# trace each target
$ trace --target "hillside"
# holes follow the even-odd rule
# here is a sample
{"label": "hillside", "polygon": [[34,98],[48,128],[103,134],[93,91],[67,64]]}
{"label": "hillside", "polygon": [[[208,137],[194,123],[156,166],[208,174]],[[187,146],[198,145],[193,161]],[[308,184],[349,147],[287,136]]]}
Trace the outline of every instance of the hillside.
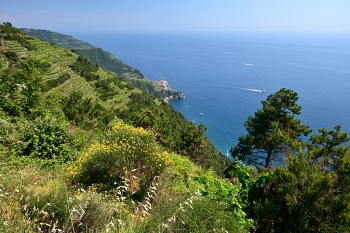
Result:
{"label": "hillside", "polygon": [[247,131],[230,151],[235,160],[231,162],[216,150],[205,135],[207,127],[189,122],[166,102],[140,90],[114,73],[103,70],[97,64],[68,50],[24,34],[9,23],[4,23],[0,28],[0,232],[180,232],[350,232],[350,168],[349,137],[339,125],[330,130],[320,129],[318,134],[309,135],[309,126],[302,124],[297,117],[301,112],[301,106],[297,105],[298,94],[290,89],[282,88],[261,102],[262,107],[244,123]]}
{"label": "hillside", "polygon": [[[181,232],[185,230],[225,229],[246,232],[251,226],[251,220],[245,218],[242,208],[232,201],[239,192],[240,187],[223,180],[217,175],[222,175],[229,161],[216,150],[204,134],[207,128],[203,125],[197,126],[187,120],[167,103],[143,92],[123,79],[71,51],[29,36],[9,25],[0,25],[0,173],[0,232],[7,232],[118,232],[145,232],[174,230]],[[204,224],[200,218],[206,218],[216,216]],[[229,207],[238,207],[235,212],[229,211]],[[224,219],[223,223],[215,221],[218,217]],[[222,189],[221,195],[212,190]],[[201,208],[208,208],[209,212],[202,212]]]}
{"label": "hillside", "polygon": [[125,64],[110,53],[103,50],[83,41],[71,36],[62,34],[49,30],[21,28],[20,30],[25,33],[31,36],[37,37],[46,42],[51,43],[63,48],[70,49],[80,56],[84,57],[99,65],[102,68],[106,70],[114,73],[125,80],[130,82],[141,90],[149,93],[153,95],[158,98],[164,99],[168,97],[169,99],[176,98],[182,98],[185,96],[180,91],[172,90],[173,89],[167,90],[163,89],[149,80],[148,81],[140,71],[129,66]]}
{"label": "hillside", "polygon": [[[38,69],[41,74],[42,81],[38,90],[43,100],[56,102],[51,104],[59,114],[64,112],[66,118],[70,121],[74,120],[75,126],[96,129],[106,128],[115,121],[122,120],[127,123],[136,126],[141,125],[145,127],[151,127],[157,133],[159,142],[171,150],[187,154],[195,140],[190,138],[188,142],[182,140],[189,134],[199,130],[198,138],[204,131],[188,121],[178,112],[173,109],[170,105],[143,92],[128,82],[113,73],[103,70],[96,65],[67,49],[63,49],[59,47],[21,33],[17,29],[2,27],[0,52],[1,50],[0,70],[4,73],[12,73],[16,76],[16,69],[29,61],[33,61],[34,65],[33,69]],[[209,149],[208,156],[223,157],[220,153],[216,151],[210,142],[206,138],[205,143]],[[2,94],[6,97],[6,91]],[[80,116],[78,120],[74,118]]]}

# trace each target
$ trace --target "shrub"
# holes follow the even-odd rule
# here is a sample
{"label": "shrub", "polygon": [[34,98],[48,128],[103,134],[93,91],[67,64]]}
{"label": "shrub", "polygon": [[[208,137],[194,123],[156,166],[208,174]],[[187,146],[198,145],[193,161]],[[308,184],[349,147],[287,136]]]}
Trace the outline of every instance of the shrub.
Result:
{"label": "shrub", "polygon": [[85,77],[87,81],[90,81],[97,80],[99,76],[94,74],[94,72],[98,71],[98,65],[93,63],[89,60],[85,58],[79,56],[75,63],[70,66],[74,72],[75,72],[83,77]]}
{"label": "shrub", "polygon": [[296,158],[290,157],[287,167],[278,167],[275,171],[260,176],[253,185],[249,197],[249,201],[250,205],[247,212],[256,220],[257,232],[349,232],[349,192],[341,190],[337,183],[340,179],[334,171],[329,171],[322,169],[322,165],[305,158],[299,154]]}
{"label": "shrub", "polygon": [[44,86],[43,84],[43,89],[44,91],[48,91],[62,84],[69,79],[70,79],[70,75],[67,73],[65,73],[63,74],[57,78],[55,79],[46,80],[46,82]]}
{"label": "shrub", "polygon": [[0,116],[0,144],[8,151],[9,155],[32,158],[44,166],[56,164],[60,164],[68,160],[69,157],[72,153],[70,142],[70,138],[64,129],[65,123],[59,119],[55,119],[48,115],[43,117],[39,117],[32,121],[19,118],[12,118],[4,116]]}
{"label": "shrub", "polygon": [[22,212],[25,216],[37,225],[40,230],[47,233],[49,229],[56,228],[62,228],[69,216],[69,205],[67,197],[67,190],[61,182],[52,181],[43,186],[38,186],[33,190],[21,190],[20,192],[23,196],[20,201]]}
{"label": "shrub", "polygon": [[25,132],[21,142],[18,143],[17,147],[17,153],[22,155],[31,157],[36,159],[40,159],[43,165],[50,165],[67,161],[71,153],[69,142],[70,142],[69,138],[67,134],[64,129],[64,122],[47,116],[43,118],[39,118],[35,119],[34,123],[28,132]]}
{"label": "shrub", "polygon": [[227,207],[225,203],[212,200],[207,197],[202,197],[192,198],[196,196],[192,196],[192,197],[186,200],[183,205],[180,205],[179,210],[165,222],[161,225],[161,229],[165,232],[223,232],[249,232],[249,230],[238,223],[237,223],[235,218],[231,212],[227,211]]}
{"label": "shrub", "polygon": [[11,51],[6,51],[4,54],[6,58],[15,62],[17,62],[19,58],[17,54],[15,52]]}
{"label": "shrub", "polygon": [[102,115],[101,113],[104,109],[97,101],[92,98],[85,98],[83,92],[78,91],[70,94],[68,97],[64,97],[61,99],[62,109],[66,117],[76,125],[88,129],[94,128],[98,125],[97,118],[98,116]]}
{"label": "shrub", "polygon": [[246,214],[243,209],[244,207],[244,201],[240,196],[242,188],[241,182],[235,185],[222,179],[214,177],[214,171],[210,170],[204,174],[197,175],[195,178],[199,185],[199,189],[202,195],[209,197],[211,200],[221,202],[226,202],[227,208],[231,213],[236,222],[238,228],[241,228],[242,231],[246,231],[253,227],[253,221],[247,218]]}
{"label": "shrub", "polygon": [[159,175],[166,167],[171,162],[168,153],[161,148],[156,142],[153,134],[147,130],[140,128],[135,128],[122,123],[118,123],[109,131],[105,142],[92,145],[85,153],[81,155],[73,165],[67,169],[72,176],[73,181],[89,186],[95,184],[104,189],[109,189],[122,184],[123,176],[129,179],[133,179],[129,188],[130,193],[143,196],[145,192],[155,177]]}

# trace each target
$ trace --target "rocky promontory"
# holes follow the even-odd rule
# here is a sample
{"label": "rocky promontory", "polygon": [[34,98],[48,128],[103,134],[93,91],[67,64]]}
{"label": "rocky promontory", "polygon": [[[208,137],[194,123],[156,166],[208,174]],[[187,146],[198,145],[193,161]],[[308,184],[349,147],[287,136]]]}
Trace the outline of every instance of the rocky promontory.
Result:
{"label": "rocky promontory", "polygon": [[163,91],[166,91],[168,95],[164,99],[164,101],[168,102],[170,100],[177,99],[181,99],[185,98],[185,96],[182,92],[175,90],[171,88],[167,81],[163,80],[157,80],[153,82],[153,83],[160,87]]}

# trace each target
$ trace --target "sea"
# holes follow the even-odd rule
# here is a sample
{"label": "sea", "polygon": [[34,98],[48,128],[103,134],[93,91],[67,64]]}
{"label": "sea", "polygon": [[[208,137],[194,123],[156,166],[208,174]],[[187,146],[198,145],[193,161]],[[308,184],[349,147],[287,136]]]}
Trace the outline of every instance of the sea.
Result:
{"label": "sea", "polygon": [[289,88],[298,93],[299,99],[297,103],[302,106],[301,114],[297,116],[303,124],[309,125],[313,129],[313,133],[317,133],[319,128],[331,129],[338,124],[342,125],[342,131],[350,133],[350,34],[334,33],[307,33],[240,32],[234,33],[109,33],[70,33],[74,36],[111,53],[125,63],[141,71],[148,80],[166,80],[172,88],[183,92],[187,96],[183,99],[171,101],[171,105],[189,120],[197,124],[203,123],[208,127],[207,136],[218,150],[227,156],[231,147],[237,144],[239,136],[246,134],[244,123],[249,115],[253,115],[262,106],[261,101],[282,88]]}

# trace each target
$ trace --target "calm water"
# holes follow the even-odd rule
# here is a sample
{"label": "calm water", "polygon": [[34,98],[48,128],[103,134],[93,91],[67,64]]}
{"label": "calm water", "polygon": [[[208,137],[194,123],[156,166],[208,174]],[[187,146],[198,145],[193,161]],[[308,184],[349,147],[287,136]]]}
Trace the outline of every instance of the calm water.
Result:
{"label": "calm water", "polygon": [[[186,97],[182,100],[172,101],[171,104],[185,116],[188,120],[206,124],[208,128],[207,136],[222,153],[226,154],[232,145],[236,144],[239,136],[246,133],[243,125],[249,115],[253,115],[256,110],[261,107],[261,100],[283,87],[292,89],[300,94],[298,104],[302,106],[302,114],[298,116],[304,124],[309,124],[316,134],[318,128],[325,128],[329,129],[338,124],[343,125],[343,131],[350,132],[350,110],[349,106],[350,98],[350,35],[330,34],[264,34],[260,33],[238,34],[198,34],[194,35],[184,34],[77,34],[71,33],[75,36],[105,50],[110,52],[127,64],[138,69],[150,80],[166,79],[173,88],[183,91]],[[266,90],[265,94],[258,90]]]}

